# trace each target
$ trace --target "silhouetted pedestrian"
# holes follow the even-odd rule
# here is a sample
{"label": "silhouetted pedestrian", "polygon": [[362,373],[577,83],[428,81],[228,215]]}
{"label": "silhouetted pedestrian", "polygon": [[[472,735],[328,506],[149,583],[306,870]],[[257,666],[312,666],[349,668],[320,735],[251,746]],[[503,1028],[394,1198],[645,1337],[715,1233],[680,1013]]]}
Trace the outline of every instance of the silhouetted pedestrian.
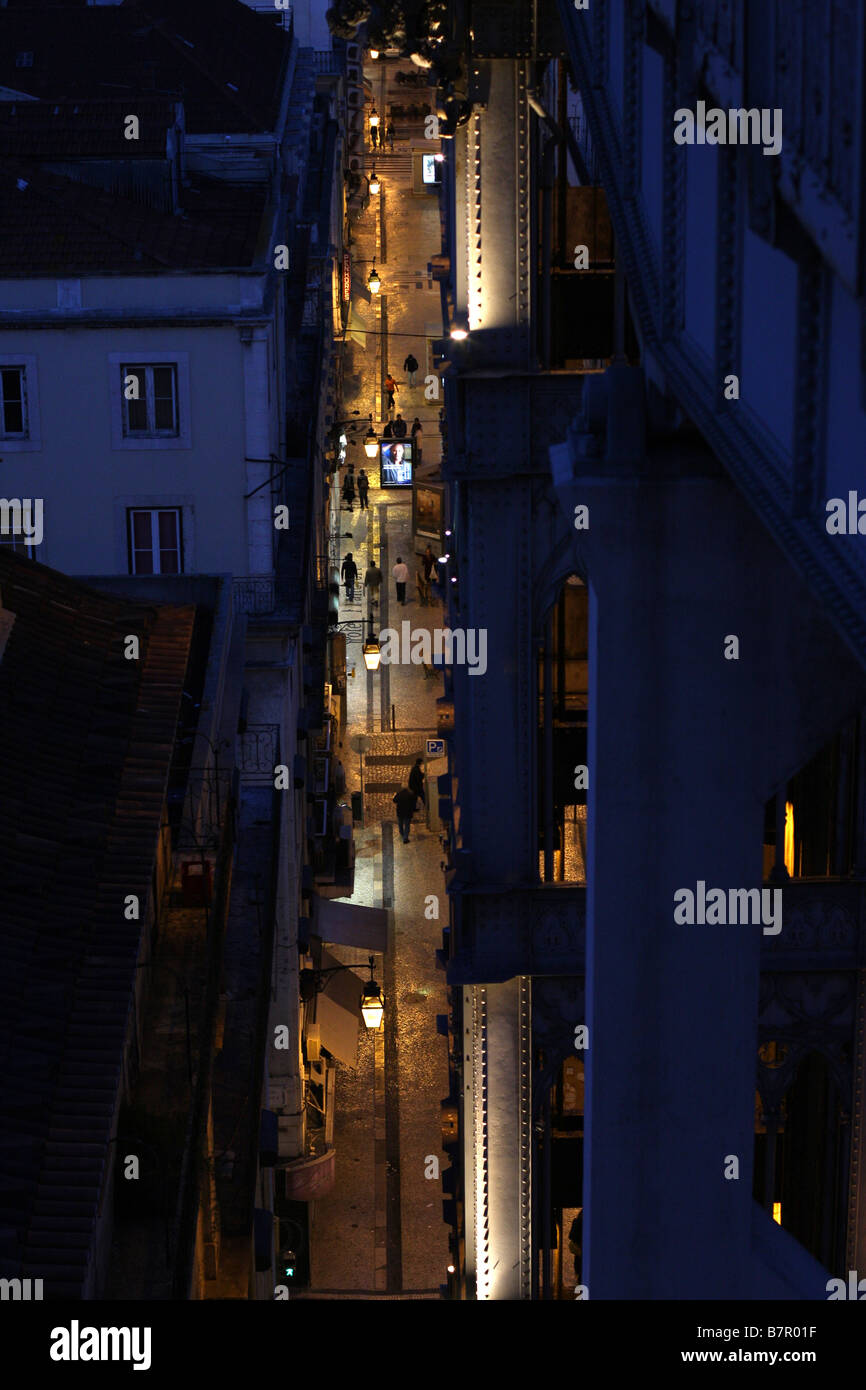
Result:
{"label": "silhouetted pedestrian", "polygon": [[429,602],[430,592],[429,584],[421,567],[416,570],[416,585],[419,601],[422,606],[428,606]]}
{"label": "silhouetted pedestrian", "polygon": [[370,594],[370,602],[372,607],[378,606],[379,591],[383,578],[382,572],[374,562],[367,568],[364,578],[364,584],[365,590]]}
{"label": "silhouetted pedestrian", "polygon": [[350,472],[345,478],[342,489],[342,495],[344,503],[352,513],[355,494],[354,479],[354,475]]}
{"label": "silhouetted pedestrian", "polygon": [[344,559],[341,572],[346,586],[346,592],[347,598],[350,602],[354,600],[354,586],[358,575],[358,571],[351,552],[349,552]]}
{"label": "silhouetted pedestrian", "polygon": [[405,438],[408,432],[406,423],[399,411],[393,423],[393,435],[397,438]]}
{"label": "silhouetted pedestrian", "polygon": [[409,578],[409,568],[398,555],[397,560],[391,571],[395,581],[397,601],[401,606],[405,606],[405,602],[406,584]]}
{"label": "silhouetted pedestrian", "polygon": [[422,758],[418,757],[409,775],[408,783],[410,789],[426,806],[425,778]]}
{"label": "silhouetted pedestrian", "polygon": [[413,389],[416,385],[416,374],[419,367],[419,363],[412,353],[410,352],[404,361],[403,368],[408,374],[408,386]]}
{"label": "silhouetted pedestrian", "polygon": [[431,573],[435,565],[435,558],[429,544],[428,544],[422,557],[422,561],[425,578],[429,581],[431,577]]}
{"label": "silhouetted pedestrian", "polygon": [[368,498],[369,480],[363,467],[358,476],[358,492],[360,508],[362,510],[368,509]]}
{"label": "silhouetted pedestrian", "polygon": [[415,416],[411,429],[411,433],[412,441],[415,447],[415,459],[416,465],[420,463],[422,454],[423,434],[423,430],[419,418]]}
{"label": "silhouetted pedestrian", "polygon": [[393,799],[396,809],[398,825],[404,843],[408,843],[412,817],[416,809],[417,799],[415,794],[408,786],[399,790]]}
{"label": "silhouetted pedestrian", "polygon": [[394,430],[392,421],[388,420],[385,425],[383,432],[383,438],[393,438]]}
{"label": "silhouetted pedestrian", "polygon": [[386,137],[388,141],[391,152],[393,152],[394,147],[395,131],[393,121],[389,120],[386,131]]}

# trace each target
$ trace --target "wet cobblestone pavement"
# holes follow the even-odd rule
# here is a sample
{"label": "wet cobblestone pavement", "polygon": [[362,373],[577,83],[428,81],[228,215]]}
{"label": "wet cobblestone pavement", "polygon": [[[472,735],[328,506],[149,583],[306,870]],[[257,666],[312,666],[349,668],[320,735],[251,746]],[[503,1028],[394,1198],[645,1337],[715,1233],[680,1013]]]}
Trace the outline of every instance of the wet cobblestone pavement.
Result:
{"label": "wet cobblestone pavement", "polygon": [[[391,798],[437,728],[435,700],[442,692],[442,678],[414,665],[383,665],[376,674],[365,671],[358,634],[347,638],[348,695],[346,728],[340,752],[349,794],[364,785],[364,824],[355,828],[356,859],[353,903],[392,909],[388,952],[375,963],[385,994],[386,1026],[376,1035],[360,1030],[356,1068],[337,1063],[335,1132],[336,1182],[333,1191],[313,1204],[311,1296],[438,1296],[448,1262],[447,1226],[442,1222],[442,1180],[425,1177],[431,1155],[443,1166],[439,1103],[448,1093],[447,1042],[436,1030],[436,1015],[447,1011],[445,977],[434,961],[448,917],[438,829],[428,825],[423,806],[414,819],[409,844],[401,843]],[[417,271],[439,247],[437,200],[410,196],[408,144],[399,141],[390,168],[388,155],[376,159],[388,205],[387,246],[376,237],[372,207],[356,225],[354,254],[359,260],[375,252],[387,297],[387,326],[394,335],[383,360],[377,336],[368,335],[366,347],[352,345],[342,412],[372,413],[381,434],[381,379],[387,366],[401,379],[400,365],[414,340],[397,334],[440,332],[438,294]],[[353,552],[362,577],[370,558],[377,557],[386,581],[374,614],[376,631],[408,618],[414,627],[438,625],[442,609],[413,602],[397,607],[391,569],[399,553],[414,567],[410,499],[378,488],[373,463],[368,512],[341,510],[332,530],[332,553]],[[410,424],[416,414],[425,418],[424,472],[438,467],[437,405],[425,403],[422,386],[411,392],[402,386],[397,404]],[[367,616],[369,597],[358,588],[353,604],[341,592],[341,620]],[[357,960],[358,950],[331,946],[337,959]],[[425,917],[425,900],[438,899],[438,919]],[[426,352],[414,347],[423,383]],[[350,449],[356,472],[366,462]],[[430,775],[446,770],[444,761],[430,766]],[[359,734],[367,739],[363,755],[358,744]],[[364,320],[373,326],[374,310]]]}

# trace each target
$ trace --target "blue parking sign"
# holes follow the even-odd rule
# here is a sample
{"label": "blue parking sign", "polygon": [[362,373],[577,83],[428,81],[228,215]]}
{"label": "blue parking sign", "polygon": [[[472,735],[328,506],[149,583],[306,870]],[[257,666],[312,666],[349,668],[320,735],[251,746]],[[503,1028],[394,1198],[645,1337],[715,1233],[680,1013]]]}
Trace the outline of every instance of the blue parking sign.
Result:
{"label": "blue parking sign", "polygon": [[441,757],[445,755],[445,740],[442,738],[427,738],[426,743],[426,756],[429,758]]}

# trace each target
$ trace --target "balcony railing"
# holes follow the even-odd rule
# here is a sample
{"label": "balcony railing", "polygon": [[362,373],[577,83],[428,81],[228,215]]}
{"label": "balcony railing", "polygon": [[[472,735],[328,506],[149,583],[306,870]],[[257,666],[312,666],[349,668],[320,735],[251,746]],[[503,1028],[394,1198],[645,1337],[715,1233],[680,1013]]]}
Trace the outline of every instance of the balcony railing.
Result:
{"label": "balcony railing", "polygon": [[244,613],[253,616],[278,616],[283,613],[288,613],[297,596],[297,587],[289,581],[270,576],[236,576],[233,581],[233,607],[236,614]]}
{"label": "balcony railing", "polygon": [[268,783],[273,781],[275,768],[279,762],[280,728],[279,724],[264,724],[260,725],[249,725],[239,741],[239,766],[242,781],[250,783]]}
{"label": "balcony railing", "polygon": [[330,50],[316,50],[313,55],[314,69],[317,74],[330,74],[339,75],[343,70],[341,55],[335,51]]}

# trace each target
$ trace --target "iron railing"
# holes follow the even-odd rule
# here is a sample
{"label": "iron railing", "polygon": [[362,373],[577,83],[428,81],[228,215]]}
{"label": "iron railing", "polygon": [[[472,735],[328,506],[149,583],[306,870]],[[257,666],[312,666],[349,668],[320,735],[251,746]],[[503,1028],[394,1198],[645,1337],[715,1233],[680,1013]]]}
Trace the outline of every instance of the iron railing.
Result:
{"label": "iron railing", "polygon": [[315,50],[313,55],[314,69],[317,74],[331,74],[338,75],[344,70],[340,53],[330,50]]}
{"label": "iron railing", "polygon": [[291,581],[270,576],[236,576],[233,580],[233,609],[236,614],[242,614],[268,616],[289,612],[297,597],[297,588]]}
{"label": "iron railing", "polygon": [[273,724],[248,725],[244,733],[240,736],[239,763],[241,781],[249,783],[268,783],[273,781],[275,768],[279,762],[280,736],[280,725]]}

